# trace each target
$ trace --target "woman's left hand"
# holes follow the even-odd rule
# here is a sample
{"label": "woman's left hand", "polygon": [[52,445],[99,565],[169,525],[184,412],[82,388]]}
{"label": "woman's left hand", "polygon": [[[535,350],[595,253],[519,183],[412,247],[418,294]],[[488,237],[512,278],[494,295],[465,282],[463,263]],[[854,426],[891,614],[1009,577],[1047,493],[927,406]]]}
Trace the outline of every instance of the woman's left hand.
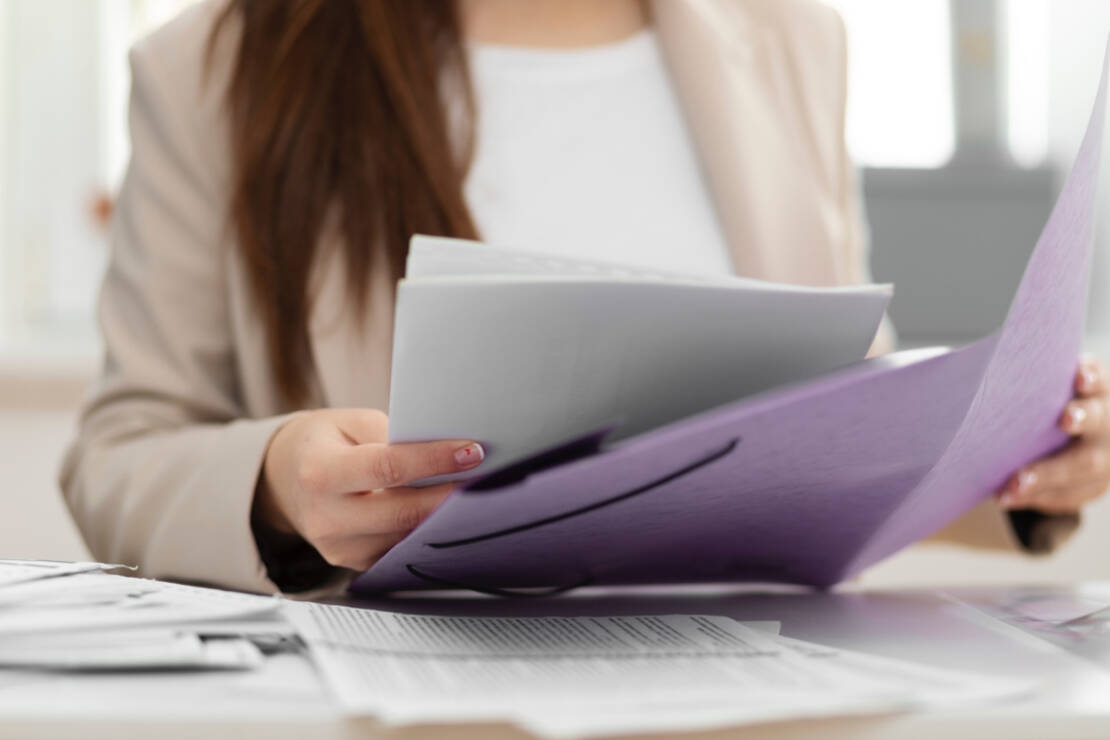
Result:
{"label": "woman's left hand", "polygon": [[1058,422],[1061,429],[1073,436],[1073,440],[1062,450],[1032,463],[1017,471],[998,494],[999,503],[1006,509],[1031,509],[1053,514],[1078,512],[1084,504],[1097,498],[1110,488],[1110,394],[1106,368],[1097,359],[1086,357],[1081,360],[1074,383],[1075,397],[1065,408]]}

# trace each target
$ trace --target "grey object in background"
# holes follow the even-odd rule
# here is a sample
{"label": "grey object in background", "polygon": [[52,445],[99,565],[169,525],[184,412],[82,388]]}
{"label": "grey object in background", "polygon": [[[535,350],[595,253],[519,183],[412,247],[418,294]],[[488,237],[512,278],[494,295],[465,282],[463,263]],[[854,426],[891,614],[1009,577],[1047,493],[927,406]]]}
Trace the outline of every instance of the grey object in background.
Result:
{"label": "grey object in background", "polygon": [[890,312],[902,344],[957,343],[990,333],[1001,325],[1021,275],[1051,209],[1057,185],[1052,169],[1024,170],[1008,165],[954,165],[934,170],[871,169],[864,172],[865,195],[871,229],[871,261],[874,280],[896,284]]}
{"label": "grey object in background", "polygon": [[[937,169],[869,169],[864,172],[865,197],[871,228],[872,270],[876,280],[895,283],[896,288],[890,312],[902,345],[958,344],[996,330],[1001,325],[1024,268],[1054,202],[1063,174],[1050,165],[1028,170],[1015,165],[1006,143],[1007,98],[1005,72],[1009,62],[1005,40],[1005,7],[995,0],[950,0],[949,7],[951,18],[955,146],[952,161]],[[1105,330],[1099,293],[1104,257],[1096,248],[1092,273],[1091,329]]]}

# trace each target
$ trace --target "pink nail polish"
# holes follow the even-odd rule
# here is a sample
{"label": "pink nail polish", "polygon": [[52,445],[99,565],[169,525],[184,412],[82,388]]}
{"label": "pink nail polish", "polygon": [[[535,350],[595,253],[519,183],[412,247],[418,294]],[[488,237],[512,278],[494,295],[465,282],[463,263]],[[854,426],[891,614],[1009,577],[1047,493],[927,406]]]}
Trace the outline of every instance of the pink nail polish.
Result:
{"label": "pink nail polish", "polygon": [[1022,492],[1026,492],[1037,482],[1037,476],[1035,472],[1028,470],[1022,470],[1017,477],[1017,491]]}
{"label": "pink nail polish", "polygon": [[1081,390],[1086,391],[1090,391],[1094,389],[1097,383],[1098,375],[1093,368],[1083,367],[1080,371],[1080,382]]}
{"label": "pink nail polish", "polygon": [[468,468],[473,467],[481,463],[485,456],[483,447],[477,443],[472,443],[458,449],[454,453],[454,458],[457,464],[461,468]]}
{"label": "pink nail polish", "polygon": [[1081,431],[1082,427],[1088,416],[1086,410],[1079,406],[1070,405],[1065,409],[1065,430],[1071,432],[1076,432]]}

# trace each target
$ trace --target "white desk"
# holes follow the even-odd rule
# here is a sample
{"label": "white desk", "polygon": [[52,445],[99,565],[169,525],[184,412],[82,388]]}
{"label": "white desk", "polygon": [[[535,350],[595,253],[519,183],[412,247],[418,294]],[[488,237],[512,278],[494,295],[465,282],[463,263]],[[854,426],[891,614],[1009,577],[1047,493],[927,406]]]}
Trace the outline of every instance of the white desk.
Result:
{"label": "white desk", "polygon": [[[937,738],[1110,738],[1110,657],[1089,658],[1098,651],[1078,643],[1060,647],[932,591],[844,591],[836,593],[748,593],[738,590],[686,589],[618,594],[594,591],[546,601],[508,601],[469,596],[447,600],[422,597],[363,603],[376,608],[415,612],[481,615],[548,614],[716,613],[747,620],[779,620],[787,636],[944,666],[999,674],[1043,677],[1048,684],[1039,695],[1001,706],[862,719],[810,721],[697,733],[698,738]],[[0,672],[0,737],[57,738],[298,737],[329,738],[381,737],[520,738],[527,735],[512,726],[471,725],[387,729],[369,720],[347,720],[334,708],[309,661],[298,655],[270,657],[264,669],[253,673],[92,676],[60,676]]]}

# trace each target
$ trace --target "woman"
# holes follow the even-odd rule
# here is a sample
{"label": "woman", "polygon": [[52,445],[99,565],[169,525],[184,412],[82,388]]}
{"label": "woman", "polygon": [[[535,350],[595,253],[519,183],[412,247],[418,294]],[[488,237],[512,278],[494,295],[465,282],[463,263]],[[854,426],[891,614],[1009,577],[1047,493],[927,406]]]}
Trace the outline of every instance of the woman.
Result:
{"label": "woman", "polygon": [[[142,42],[132,53],[132,160],[115,215],[112,257],[100,303],[108,359],[61,475],[66,498],[94,554],[105,560],[140,563],[145,574],[261,591],[332,588],[351,571],[369,567],[447,495],[447,487],[411,488],[409,481],[480,465],[483,450],[470,439],[395,446],[385,445],[392,293],[412,233],[482,236],[492,242],[588,252],[601,257],[810,284],[844,284],[866,281],[863,229],[853,171],[844,148],[845,56],[843,29],[834,13],[810,0],[694,0],[643,5],[635,0],[412,0],[306,0],[286,3],[234,0],[202,3]],[[1062,426],[1078,437],[1074,446],[1015,475],[1000,502],[1018,513],[1007,522],[995,504],[963,522],[976,539],[1047,550],[1074,525],[1079,507],[1109,484],[1105,377],[1097,364],[1083,363]],[[449,317],[465,333],[467,317]]]}

